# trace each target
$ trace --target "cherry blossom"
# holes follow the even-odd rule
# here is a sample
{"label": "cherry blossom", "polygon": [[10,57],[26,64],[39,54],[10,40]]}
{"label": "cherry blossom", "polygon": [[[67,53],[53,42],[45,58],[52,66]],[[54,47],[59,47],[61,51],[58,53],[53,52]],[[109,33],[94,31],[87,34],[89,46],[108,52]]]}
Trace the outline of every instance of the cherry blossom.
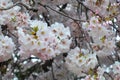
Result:
{"label": "cherry blossom", "polygon": [[117,61],[112,65],[114,74],[120,74],[120,62]]}
{"label": "cherry blossom", "polygon": [[88,22],[83,23],[83,26],[82,27],[86,30],[88,31],[89,36],[91,36],[93,41],[93,43],[91,43],[93,49],[96,53],[97,55],[102,56],[104,56],[102,55],[107,56],[112,54],[113,51],[114,53],[114,48],[116,47],[115,44],[115,33],[111,30],[113,29],[108,29],[108,27],[104,26],[103,23],[99,22],[99,18],[95,16],[91,17],[89,24]]}
{"label": "cherry blossom", "polygon": [[96,54],[85,53],[81,51],[80,50],[77,46],[76,48],[71,50],[68,54],[67,58],[66,59],[66,65],[68,69],[69,70],[74,73],[78,76],[85,76],[87,72],[91,69],[94,69],[97,64],[98,64],[96,56]]}
{"label": "cherry blossom", "polygon": [[14,53],[15,47],[15,45],[11,38],[10,38],[7,36],[0,35],[0,62],[5,61],[11,58],[13,53]]}
{"label": "cherry blossom", "polygon": [[[119,0],[0,0],[0,79],[10,79],[7,77],[11,76],[11,80],[15,79],[26,80],[30,79],[31,77],[36,80],[38,76],[40,78],[39,73],[44,75],[49,73],[53,80],[56,80],[56,75],[57,69],[53,67],[59,67],[58,64],[62,65],[63,69],[69,74],[63,75],[68,77],[68,75],[75,78],[76,77],[68,72],[73,73],[78,77],[76,78],[82,78],[79,80],[105,80],[109,77],[114,80],[119,80],[120,76],[120,70],[119,53],[120,49],[119,38],[120,33],[119,24],[119,4],[120,6]],[[107,58],[110,58],[108,61],[108,65],[104,63],[103,57],[108,57],[105,58],[105,62],[107,62]],[[109,76],[103,76],[106,72]],[[39,68],[43,68],[40,71]],[[58,80],[63,80],[62,78]],[[116,57],[114,58],[110,56]],[[34,59],[32,59],[35,58],[35,62]],[[41,78],[44,79],[46,78]]]}
{"label": "cherry blossom", "polygon": [[[50,26],[50,27],[45,23],[41,21],[33,20],[35,21],[31,22],[30,27],[33,29],[29,31],[28,30],[28,34],[27,31],[21,28],[18,28],[18,32],[19,42],[21,46],[20,45],[20,49],[19,54],[24,57],[27,58],[31,56],[32,55],[34,55],[38,57],[43,60],[51,59],[56,56],[60,54],[60,53],[64,53],[69,51],[70,49],[71,39],[69,39],[70,37],[70,32],[68,27],[66,28],[62,25],[64,24],[58,23],[56,25],[56,23]],[[56,34],[54,33],[55,31],[56,33]],[[54,25],[55,27],[52,26]],[[63,30],[64,32],[61,31]],[[25,55],[27,56],[24,56]]]}

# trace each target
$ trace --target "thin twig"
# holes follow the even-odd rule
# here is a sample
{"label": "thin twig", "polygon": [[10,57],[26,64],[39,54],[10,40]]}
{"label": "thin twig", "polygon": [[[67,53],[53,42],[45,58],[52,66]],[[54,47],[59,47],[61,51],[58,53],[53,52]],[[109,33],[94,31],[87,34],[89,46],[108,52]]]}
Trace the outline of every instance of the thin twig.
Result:
{"label": "thin twig", "polygon": [[75,21],[79,21],[84,22],[86,21],[84,20],[75,19],[69,16],[68,15],[56,10],[47,5],[41,4],[43,3],[38,2],[38,4],[45,8],[48,8],[53,11],[63,16],[71,19]]}
{"label": "thin twig", "polygon": [[8,10],[16,6],[20,5],[24,6],[27,10],[33,10],[33,11],[38,9],[31,7],[30,7],[25,4],[21,2],[16,2],[16,3],[9,7],[5,8],[0,8],[0,10]]}
{"label": "thin twig", "polygon": [[100,15],[98,14],[95,14],[97,13],[88,7],[84,5],[82,1],[77,0],[77,2],[83,6],[88,10],[90,11],[94,14],[98,16],[104,21],[106,20]]}
{"label": "thin twig", "polygon": [[53,80],[56,80],[54,74],[53,65],[52,63],[51,69]]}

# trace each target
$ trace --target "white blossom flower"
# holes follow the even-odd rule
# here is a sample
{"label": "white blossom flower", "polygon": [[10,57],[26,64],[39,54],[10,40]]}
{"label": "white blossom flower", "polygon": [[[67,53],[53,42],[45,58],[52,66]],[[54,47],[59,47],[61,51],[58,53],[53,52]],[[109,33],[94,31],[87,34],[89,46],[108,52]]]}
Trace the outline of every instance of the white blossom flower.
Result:
{"label": "white blossom flower", "polygon": [[13,43],[12,39],[7,36],[0,35],[0,62],[5,61],[11,58],[13,53],[14,53],[15,48],[15,44]]}
{"label": "white blossom flower", "polygon": [[96,72],[88,71],[91,73],[93,74],[91,74],[87,73],[90,75],[88,75],[84,78],[80,79],[83,80],[106,80],[104,76],[103,75],[105,71],[105,69],[100,67],[98,67]]}
{"label": "white blossom flower", "polygon": [[84,29],[88,31],[89,36],[91,36],[93,41],[93,43],[91,43],[91,45],[93,49],[93,50],[97,55],[102,56],[106,56],[111,55],[114,50],[115,46],[116,48],[115,43],[115,33],[111,30],[113,29],[107,29],[109,28],[102,24],[104,23],[100,22],[99,23],[98,17],[91,17],[90,20],[89,24],[88,22],[86,22],[84,23],[83,21],[83,25],[82,25]]}
{"label": "white blossom flower", "polygon": [[84,74],[90,70],[88,69],[94,69],[97,64],[98,63],[96,58],[96,54],[92,54],[81,52],[79,48],[77,47],[74,49],[73,49],[69,52],[67,57],[66,58],[66,65],[68,69],[69,70],[74,73],[78,76],[84,76],[87,74]]}
{"label": "white blossom flower", "polygon": [[113,68],[113,73],[116,74],[120,74],[120,62],[116,61],[115,62],[112,66]]}
{"label": "white blossom flower", "polygon": [[62,23],[57,23],[56,21],[56,23],[51,25],[51,28],[53,35],[54,33],[57,38],[58,36],[60,40],[67,38],[71,37],[70,36],[70,32],[69,27],[66,27],[66,29]]}
{"label": "white blossom flower", "polygon": [[12,0],[0,0],[0,8],[6,8],[12,6],[13,4]]}
{"label": "white blossom flower", "polygon": [[[71,39],[69,39],[70,35],[70,33],[69,28],[65,28],[63,24],[59,23],[58,22],[56,26],[56,22],[55,24],[52,24],[55,25],[54,29],[59,32],[62,32],[63,35],[60,35],[58,34],[56,37],[56,33],[55,35],[52,30],[53,30],[53,27],[51,26],[52,27],[46,26],[48,25],[44,22],[35,20],[32,20],[32,23],[30,20],[31,24],[30,22],[30,27],[33,28],[29,31],[26,31],[26,34],[22,28],[18,28],[18,32],[19,42],[21,46],[20,45],[20,49],[19,53],[22,57],[26,58],[31,56],[29,55],[34,55],[38,57],[43,60],[47,60],[52,58],[60,54],[61,53],[68,52],[70,49]],[[25,56],[23,55],[28,54]],[[60,26],[62,25],[63,27]],[[59,35],[59,38],[58,36]]]}
{"label": "white blossom flower", "polygon": [[44,29],[48,28],[47,23],[41,21],[35,20],[31,20],[30,22],[30,26],[31,28],[38,27],[39,30],[46,30]]}

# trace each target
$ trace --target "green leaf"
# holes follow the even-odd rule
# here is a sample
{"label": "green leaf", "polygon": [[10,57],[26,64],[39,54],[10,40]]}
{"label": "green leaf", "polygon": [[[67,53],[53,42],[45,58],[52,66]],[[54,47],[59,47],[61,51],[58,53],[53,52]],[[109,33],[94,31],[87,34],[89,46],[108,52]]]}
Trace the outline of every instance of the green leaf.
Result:
{"label": "green leaf", "polygon": [[103,36],[103,38],[102,36],[100,40],[102,41],[103,44],[105,42],[106,36]]}
{"label": "green leaf", "polygon": [[15,16],[11,18],[11,21],[16,22],[16,16]]}
{"label": "green leaf", "polygon": [[38,26],[36,26],[32,28],[34,32],[37,32],[38,30]]}

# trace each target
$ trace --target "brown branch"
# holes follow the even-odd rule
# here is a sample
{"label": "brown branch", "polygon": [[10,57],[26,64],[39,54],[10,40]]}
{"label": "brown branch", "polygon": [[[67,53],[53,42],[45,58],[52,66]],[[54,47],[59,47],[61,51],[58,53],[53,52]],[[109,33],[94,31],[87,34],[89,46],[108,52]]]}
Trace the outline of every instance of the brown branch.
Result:
{"label": "brown branch", "polygon": [[97,13],[88,7],[84,5],[82,1],[77,0],[77,2],[83,6],[88,10],[92,12],[94,14],[98,16],[104,21],[106,20],[99,14],[95,14]]}
{"label": "brown branch", "polygon": [[43,3],[38,2],[38,4],[47,9],[47,8],[63,16],[71,19],[74,21],[78,21],[85,22],[85,20],[75,19],[66,14],[63,13],[54,9],[47,5],[41,4]]}

